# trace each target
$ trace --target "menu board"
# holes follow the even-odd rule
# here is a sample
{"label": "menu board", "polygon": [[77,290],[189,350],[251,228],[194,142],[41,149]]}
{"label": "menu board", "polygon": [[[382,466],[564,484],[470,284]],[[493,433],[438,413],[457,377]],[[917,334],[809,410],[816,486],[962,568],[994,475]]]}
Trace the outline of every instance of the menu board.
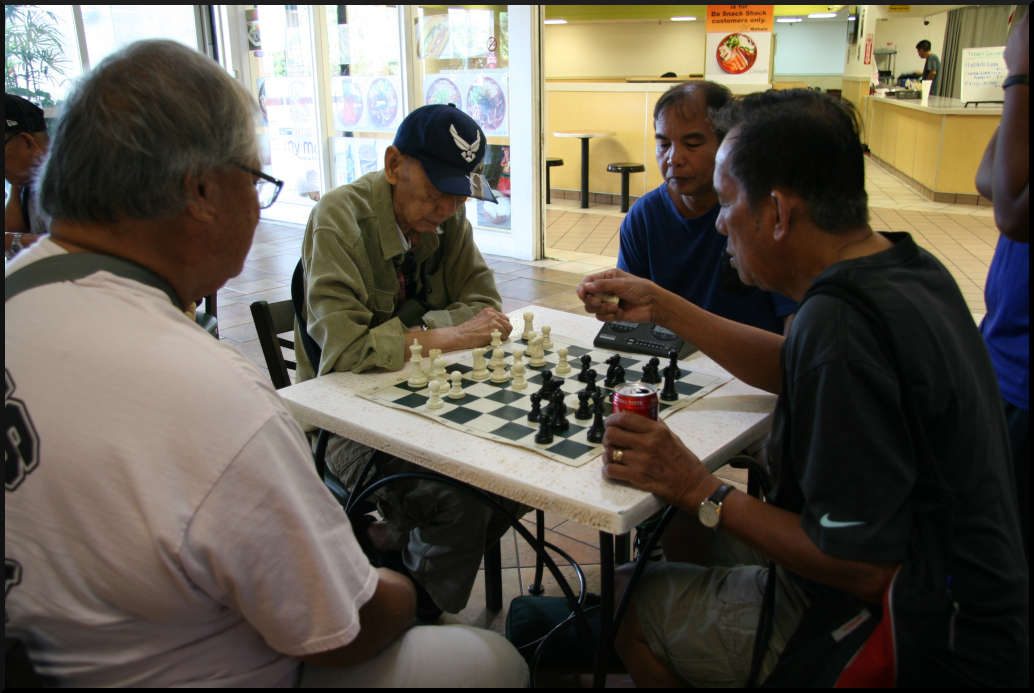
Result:
{"label": "menu board", "polygon": [[1004,46],[963,49],[962,55],[960,93],[960,98],[963,103],[993,101],[1000,102],[1005,99],[1001,85],[1007,74],[1004,56]]}

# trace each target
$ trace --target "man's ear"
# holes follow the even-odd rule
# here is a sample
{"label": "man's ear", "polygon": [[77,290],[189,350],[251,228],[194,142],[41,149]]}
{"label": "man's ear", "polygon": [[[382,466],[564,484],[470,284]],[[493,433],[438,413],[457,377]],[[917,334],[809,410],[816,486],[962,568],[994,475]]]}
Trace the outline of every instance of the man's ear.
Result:
{"label": "man's ear", "polygon": [[199,175],[186,174],[183,182],[187,213],[197,221],[210,222],[215,218],[215,208],[214,201],[212,196],[216,189],[217,185],[212,176],[212,172],[208,171]]}
{"label": "man's ear", "polygon": [[390,185],[395,185],[399,182],[401,165],[404,163],[404,155],[394,145],[390,145],[385,152],[384,164],[385,176]]}
{"label": "man's ear", "polygon": [[777,241],[784,240],[791,232],[793,223],[797,220],[800,212],[798,208],[801,199],[791,192],[776,188],[770,192],[773,212],[775,216],[773,227],[773,238]]}

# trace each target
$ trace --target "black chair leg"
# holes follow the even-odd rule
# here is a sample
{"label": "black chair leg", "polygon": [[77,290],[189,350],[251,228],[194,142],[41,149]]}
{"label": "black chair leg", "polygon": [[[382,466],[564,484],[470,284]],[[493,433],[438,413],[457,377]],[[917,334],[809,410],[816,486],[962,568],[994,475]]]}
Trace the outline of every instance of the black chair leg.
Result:
{"label": "black chair leg", "polygon": [[499,612],[502,607],[501,552],[500,541],[495,541],[486,550],[484,555],[485,579],[486,609],[492,612]]}
{"label": "black chair leg", "polygon": [[550,168],[547,164],[546,171],[546,203],[550,204],[551,200],[550,185]]}
{"label": "black chair leg", "polygon": [[[543,560],[541,554],[536,553],[536,562],[534,580],[528,591],[533,595],[541,595],[544,591],[542,586],[543,566]],[[542,546],[544,541],[544,511],[540,510],[536,510],[536,539],[539,546]]]}
{"label": "black chair leg", "polygon": [[629,207],[629,178],[630,174],[627,172],[622,172],[621,195],[621,212],[627,212]]}

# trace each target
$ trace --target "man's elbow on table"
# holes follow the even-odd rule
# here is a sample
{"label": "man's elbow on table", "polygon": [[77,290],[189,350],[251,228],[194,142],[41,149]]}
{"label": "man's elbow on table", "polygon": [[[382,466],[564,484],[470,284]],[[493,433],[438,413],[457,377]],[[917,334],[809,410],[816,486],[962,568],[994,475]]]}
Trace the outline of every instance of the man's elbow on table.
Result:
{"label": "man's elbow on table", "polygon": [[416,611],[416,591],[411,581],[403,575],[385,568],[378,568],[379,580],[374,594],[359,611],[360,625],[359,635],[347,645],[329,651],[298,657],[302,662],[323,667],[350,667],[372,659],[394,641],[414,623]]}

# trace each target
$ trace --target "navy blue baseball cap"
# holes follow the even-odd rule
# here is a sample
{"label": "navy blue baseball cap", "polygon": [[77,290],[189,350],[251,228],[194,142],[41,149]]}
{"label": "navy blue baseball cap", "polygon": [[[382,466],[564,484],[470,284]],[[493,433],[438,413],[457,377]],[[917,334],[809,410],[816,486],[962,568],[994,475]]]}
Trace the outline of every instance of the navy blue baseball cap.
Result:
{"label": "navy blue baseball cap", "polygon": [[402,153],[420,161],[426,174],[433,185],[443,193],[477,198],[485,201],[496,202],[487,179],[480,173],[480,166],[488,146],[484,132],[472,118],[452,104],[442,105],[424,105],[411,112],[400,125],[393,144]]}
{"label": "navy blue baseball cap", "polygon": [[4,109],[5,121],[5,133],[30,132],[44,132],[46,128],[43,110],[31,102],[15,95],[5,94],[5,105]]}

